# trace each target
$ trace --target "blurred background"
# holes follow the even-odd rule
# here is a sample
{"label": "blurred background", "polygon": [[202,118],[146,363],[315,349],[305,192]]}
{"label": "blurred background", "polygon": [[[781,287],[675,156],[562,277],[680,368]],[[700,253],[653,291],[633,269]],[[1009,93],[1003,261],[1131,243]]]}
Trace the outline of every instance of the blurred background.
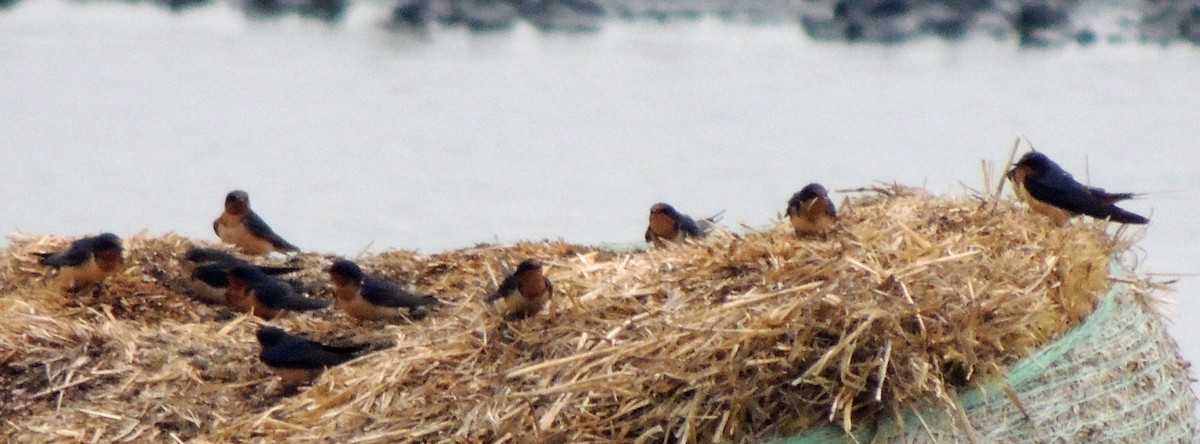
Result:
{"label": "blurred background", "polygon": [[1173,334],[1193,363],[1200,357],[1200,317],[1197,251],[1200,182],[1197,113],[1200,100],[1200,7],[1181,1],[843,0],[839,1],[571,0],[401,0],[397,2],[331,0],[161,1],[0,0],[0,227],[10,233],[78,235],[110,230],[126,237],[143,231],[217,240],[210,227],[228,190],[247,189],[255,209],[285,238],[307,250],[347,255],[401,248],[431,253],[485,242],[554,239],[586,244],[640,241],[649,205],[662,200],[698,217],[724,211],[725,224],[772,224],[793,192],[815,180],[835,191],[893,181],[941,193],[967,193],[982,186],[981,160],[1001,166],[1019,133],[1084,181],[1116,191],[1150,193],[1124,207],[1152,218],[1136,253],[1139,271],[1179,280],[1169,315]]}

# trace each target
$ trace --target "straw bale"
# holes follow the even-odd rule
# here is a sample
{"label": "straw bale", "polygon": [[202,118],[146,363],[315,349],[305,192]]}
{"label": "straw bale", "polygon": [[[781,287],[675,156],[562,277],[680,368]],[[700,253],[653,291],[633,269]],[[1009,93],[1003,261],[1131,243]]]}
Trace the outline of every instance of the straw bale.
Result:
{"label": "straw bale", "polygon": [[[431,255],[398,250],[357,258],[365,268],[404,282],[444,303],[427,318],[407,323],[360,322],[335,310],[288,314],[272,324],[321,341],[367,341],[374,351],[327,372],[297,394],[288,393],[258,361],[253,331],[263,322],[185,297],[179,258],[194,241],[171,235],[129,238],[127,269],[100,287],[66,297],[50,289],[33,253],[65,245],[67,238],[19,235],[0,255],[0,394],[0,438],[29,442],[121,440],[423,442],[755,441],[792,434],[829,421],[850,430],[862,418],[894,415],[915,399],[952,405],[955,390],[1004,372],[1006,366],[1063,334],[1091,312],[1108,281],[1108,257],[1129,248],[1094,222],[1055,227],[1011,202],[931,195],[916,189],[893,187],[845,201],[839,207],[843,228],[824,239],[797,239],[783,223],[766,230],[718,231],[705,239],[647,251],[618,252],[554,241],[481,246]],[[480,299],[526,257],[541,257],[557,291],[545,313],[509,323]],[[321,267],[330,259],[317,253],[291,256],[286,263],[307,267],[299,276],[314,297],[331,298]]]}

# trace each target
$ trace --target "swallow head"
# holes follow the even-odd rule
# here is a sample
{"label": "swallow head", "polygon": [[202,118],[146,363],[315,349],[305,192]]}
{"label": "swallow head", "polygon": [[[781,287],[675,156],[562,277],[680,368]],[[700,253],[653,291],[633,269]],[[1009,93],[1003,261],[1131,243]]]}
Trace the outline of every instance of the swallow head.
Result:
{"label": "swallow head", "polygon": [[123,250],[121,239],[116,235],[112,233],[103,233],[96,237],[92,247],[93,253],[98,253],[104,251],[114,250],[119,252]]}
{"label": "swallow head", "polygon": [[522,273],[530,271],[540,271],[543,266],[543,261],[540,259],[534,258],[530,258],[524,260],[519,264],[515,273]]}
{"label": "swallow head", "polygon": [[225,200],[225,211],[234,215],[241,215],[246,213],[249,209],[249,200],[248,193],[242,190],[235,190],[228,193]]}
{"label": "swallow head", "polygon": [[102,270],[108,272],[117,268],[123,261],[123,248],[120,238],[111,233],[103,233],[95,238],[92,244],[92,254]]}
{"label": "swallow head", "polygon": [[799,197],[801,201],[808,201],[819,197],[828,199],[828,193],[825,187],[817,183],[811,183],[803,188],[799,193]]}
{"label": "swallow head", "polygon": [[332,279],[336,281],[340,280],[347,283],[352,282],[359,282],[363,280],[365,275],[362,269],[355,262],[341,258],[337,258],[325,271],[329,273]]}
{"label": "swallow head", "polygon": [[1056,164],[1045,155],[1036,151],[1030,151],[1022,156],[1010,171],[1005,175],[1011,180],[1015,178],[1016,171],[1020,168],[1024,168],[1033,174],[1037,174],[1057,166]]}
{"label": "swallow head", "polygon": [[675,208],[668,204],[664,203],[657,203],[651,206],[650,213],[652,215],[660,215],[667,216],[673,218],[678,214]]}
{"label": "swallow head", "polygon": [[286,338],[288,334],[283,330],[279,328],[271,326],[261,326],[256,332],[256,337],[258,341],[263,348],[271,347]]}

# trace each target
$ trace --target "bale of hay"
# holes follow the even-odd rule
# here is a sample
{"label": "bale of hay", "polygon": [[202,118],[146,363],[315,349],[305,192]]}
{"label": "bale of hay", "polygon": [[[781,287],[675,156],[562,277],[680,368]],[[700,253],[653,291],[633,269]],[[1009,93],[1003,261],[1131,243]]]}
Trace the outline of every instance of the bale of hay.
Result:
{"label": "bale of hay", "polygon": [[[931,195],[916,189],[893,187],[841,203],[842,229],[826,239],[798,239],[783,225],[763,231],[719,232],[703,240],[649,251],[619,252],[553,241],[478,247],[432,255],[397,250],[356,259],[367,269],[413,284],[418,292],[437,295],[445,304],[425,320],[395,324],[363,323],[333,310],[284,316],[271,324],[323,341],[350,340],[379,343],[379,350],[328,371],[300,393],[289,397],[259,361],[253,331],[263,322],[183,296],[179,258],[194,241],[171,235],[128,239],[129,267],[98,290],[65,297],[44,287],[46,276],[33,254],[66,243],[60,237],[15,237],[0,259],[0,373],[0,438],[24,442],[124,440],[422,442],[758,441],[792,435],[829,422],[850,434],[882,417],[900,417],[915,402],[954,407],[958,390],[989,380],[1069,331],[1092,312],[1109,283],[1108,260],[1129,247],[1097,222],[1054,227],[1009,201]],[[505,272],[526,257],[542,257],[557,293],[548,310],[525,321],[507,322],[479,299],[495,288]],[[330,297],[321,268],[329,257],[302,253],[287,263],[308,267],[300,276],[315,297]]]}
{"label": "bale of hay", "polygon": [[1116,282],[1085,322],[1064,336],[1011,366],[1003,379],[961,392],[953,411],[918,404],[907,410],[900,418],[883,418],[876,424],[863,425],[852,438],[836,427],[824,427],[776,442],[780,444],[855,442],[929,443],[971,440],[975,442],[1062,442],[1087,441],[1152,442],[1193,442],[1200,434],[1200,427],[1195,416],[1196,398],[1190,387],[1189,363],[1185,362],[1147,298],[1127,282]]}

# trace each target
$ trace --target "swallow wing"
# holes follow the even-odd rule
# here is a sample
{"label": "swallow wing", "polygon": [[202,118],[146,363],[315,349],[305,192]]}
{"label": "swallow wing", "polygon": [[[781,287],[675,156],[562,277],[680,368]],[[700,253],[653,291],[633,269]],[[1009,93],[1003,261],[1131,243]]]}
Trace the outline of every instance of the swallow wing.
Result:
{"label": "swallow wing", "polygon": [[325,345],[321,344],[323,350],[333,353],[348,355],[357,353],[369,347],[371,345],[364,343],[362,344],[357,344],[342,346]]}
{"label": "swallow wing", "polygon": [[71,243],[68,248],[62,251],[53,253],[39,253],[42,257],[39,262],[43,265],[57,268],[65,266],[76,266],[84,264],[92,258],[91,248],[91,244],[88,239],[81,239]]}
{"label": "swallow wing", "polygon": [[832,200],[827,198],[824,198],[826,206],[826,210],[829,216],[836,218],[837,216],[836,212],[836,208]]}
{"label": "swallow wing", "polygon": [[230,267],[244,263],[246,262],[233,255],[224,251],[212,248],[192,248],[187,251],[186,255],[187,259],[197,263],[216,262],[226,264]]}
{"label": "swallow wing", "polygon": [[1095,194],[1097,190],[1105,196],[1121,196],[1106,193],[1102,189],[1090,188],[1078,182],[1069,174],[1060,170],[1056,171],[1051,170],[1039,175],[1026,177],[1024,185],[1027,192],[1034,198],[1075,214],[1083,214],[1100,219],[1109,219],[1113,221],[1122,223],[1143,224],[1149,222],[1146,218],[1119,208],[1107,201],[1098,198]]}
{"label": "swallow wing", "polygon": [[263,304],[270,308],[300,311],[316,310],[327,307],[330,303],[325,300],[308,298],[297,295],[291,286],[274,278],[263,276],[254,286],[255,295]]}
{"label": "swallow wing", "polygon": [[505,278],[495,292],[485,298],[485,302],[492,302],[507,296],[518,289],[519,279],[516,273],[511,273]]}
{"label": "swallow wing", "polygon": [[421,296],[413,294],[396,283],[372,276],[368,276],[364,279],[361,289],[362,297],[372,304],[390,307],[402,307],[413,309],[425,305],[430,305],[437,302],[436,298],[429,296]]}
{"label": "swallow wing", "polygon": [[690,216],[680,214],[676,219],[676,230],[682,230],[689,237],[703,237],[705,233]]}
{"label": "swallow wing", "polygon": [[267,275],[276,276],[284,274],[287,274],[299,271],[303,269],[302,267],[274,266],[262,266],[256,265],[255,268]]}
{"label": "swallow wing", "polygon": [[247,229],[254,235],[266,240],[278,249],[290,251],[299,251],[299,248],[288,242],[272,230],[266,222],[253,211],[249,211],[243,218],[243,223]]}
{"label": "swallow wing", "polygon": [[1087,187],[1076,181],[1070,174],[1060,170],[1051,169],[1039,174],[1026,176],[1024,186],[1029,195],[1036,199],[1075,214],[1093,212],[1100,212],[1105,205],[1093,196]]}
{"label": "swallow wing", "polygon": [[803,205],[802,194],[803,193],[797,192],[789,199],[785,213],[786,216],[798,215]]}
{"label": "swallow wing", "polygon": [[326,346],[316,342],[293,336],[289,336],[275,345],[264,349],[260,355],[260,359],[266,364],[273,367],[312,369],[337,365],[354,358],[352,352],[346,352],[340,348]]}
{"label": "swallow wing", "polygon": [[653,235],[652,229],[648,226],[645,233],[644,238],[646,242],[650,242],[652,241],[654,236]]}
{"label": "swallow wing", "polygon": [[210,286],[218,288],[228,288],[229,273],[228,275],[229,268],[223,264],[219,263],[205,263],[195,267],[190,275],[192,279],[201,281]]}
{"label": "swallow wing", "polygon": [[1112,204],[1122,200],[1126,200],[1138,196],[1134,193],[1108,193],[1105,189],[1094,187],[1089,187],[1088,190],[1094,197],[1104,202]]}

